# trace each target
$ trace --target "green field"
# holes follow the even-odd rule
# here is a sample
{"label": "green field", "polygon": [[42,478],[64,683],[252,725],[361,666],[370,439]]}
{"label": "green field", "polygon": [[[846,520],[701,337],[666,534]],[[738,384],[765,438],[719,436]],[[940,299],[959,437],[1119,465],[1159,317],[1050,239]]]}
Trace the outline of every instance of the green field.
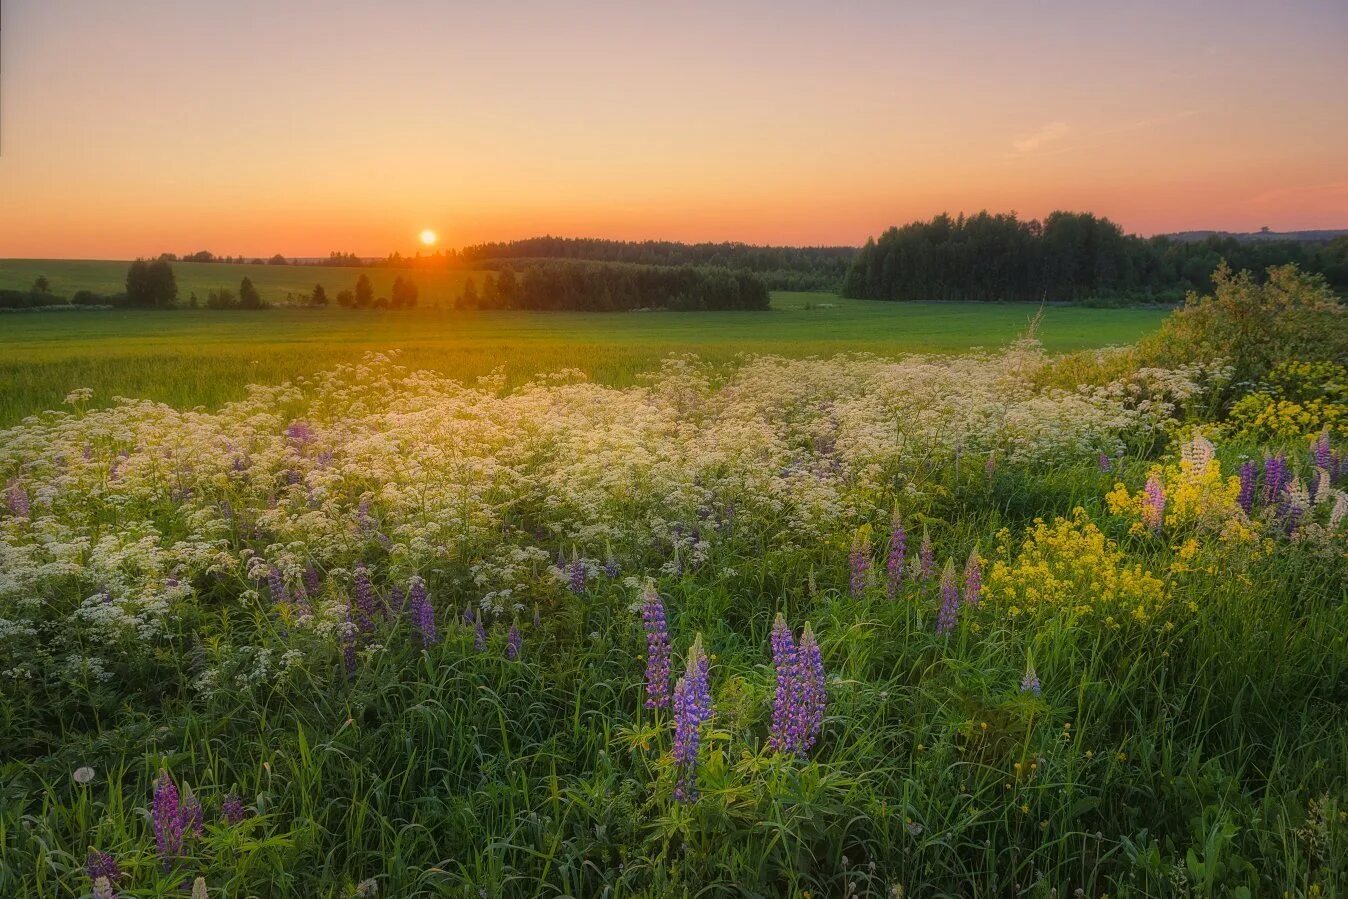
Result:
{"label": "green field", "polygon": [[[460,312],[426,309],[410,312],[280,309],[252,313],[193,311],[95,311],[5,314],[0,319],[0,424],[11,424],[26,415],[56,407],[72,388],[93,387],[97,405],[119,396],[155,399],[177,406],[216,405],[241,397],[248,383],[271,383],[360,358],[365,351],[399,348],[406,363],[469,379],[503,365],[512,384],[538,373],[575,366],[601,382],[623,386],[671,352],[690,352],[721,361],[743,352],[804,356],[863,351],[887,355],[908,352],[947,352],[1004,345],[1024,330],[1037,307],[1020,304],[898,304],[843,300],[827,294],[775,293],[773,310],[766,313],[578,313]],[[1039,334],[1051,351],[1129,343],[1155,326],[1164,314],[1157,309],[1047,308]]]}
{"label": "green field", "polygon": [[[186,304],[194,293],[203,303],[208,291],[224,288],[237,292],[242,278],[250,278],[265,300],[272,303],[284,303],[288,294],[308,296],[316,283],[322,283],[331,299],[342,289],[353,289],[361,273],[369,275],[376,296],[389,296],[394,277],[409,274],[402,269],[175,262],[173,266],[178,285],[180,302]],[[80,289],[109,295],[123,291],[129,262],[124,261],[82,260],[0,259],[0,288],[27,290],[40,275],[49,279],[51,292],[68,298]],[[461,295],[465,279],[482,274],[469,271],[416,271],[411,273],[419,288],[420,303],[425,306],[450,306]]]}

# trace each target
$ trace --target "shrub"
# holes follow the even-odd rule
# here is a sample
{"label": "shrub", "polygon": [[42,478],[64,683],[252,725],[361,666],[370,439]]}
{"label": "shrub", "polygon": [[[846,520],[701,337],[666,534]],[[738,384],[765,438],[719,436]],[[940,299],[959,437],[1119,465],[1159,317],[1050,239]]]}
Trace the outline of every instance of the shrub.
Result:
{"label": "shrub", "polygon": [[1259,284],[1248,270],[1233,274],[1224,264],[1213,275],[1215,289],[1212,295],[1189,294],[1185,305],[1167,318],[1158,332],[1142,343],[1143,354],[1158,365],[1176,365],[1199,360],[1226,359],[1233,367],[1233,382],[1246,383],[1262,378],[1279,359],[1315,361],[1340,359],[1348,355],[1348,316],[1322,276],[1305,273],[1294,265],[1269,268],[1267,281]]}

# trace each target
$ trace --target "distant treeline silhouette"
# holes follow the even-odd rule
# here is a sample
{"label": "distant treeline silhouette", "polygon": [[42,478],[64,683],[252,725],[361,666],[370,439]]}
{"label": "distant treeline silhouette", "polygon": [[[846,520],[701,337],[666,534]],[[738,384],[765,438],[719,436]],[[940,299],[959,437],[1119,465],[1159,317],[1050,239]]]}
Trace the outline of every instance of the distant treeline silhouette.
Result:
{"label": "distant treeline silhouette", "polygon": [[608,265],[582,262],[550,261],[523,265],[521,272],[506,266],[495,275],[486,274],[480,290],[470,277],[457,304],[460,308],[515,309],[545,311],[622,311],[648,308],[681,311],[712,310],[768,310],[770,292],[760,277],[746,271],[735,271],[721,267],[699,266]]}
{"label": "distant treeline silhouette", "polygon": [[980,213],[968,217],[944,215],[887,230],[861,248],[845,277],[841,292],[847,297],[886,300],[1022,300],[1079,301],[1098,298],[1132,301],[1178,301],[1190,290],[1210,290],[1212,274],[1224,259],[1233,269],[1262,272],[1271,266],[1295,263],[1309,271],[1322,273],[1339,290],[1348,289],[1348,236],[1323,243],[1272,240],[1252,242],[1216,236],[1197,241],[1127,235],[1112,221],[1086,213],[1054,212],[1042,221],[1017,219],[1017,215]]}

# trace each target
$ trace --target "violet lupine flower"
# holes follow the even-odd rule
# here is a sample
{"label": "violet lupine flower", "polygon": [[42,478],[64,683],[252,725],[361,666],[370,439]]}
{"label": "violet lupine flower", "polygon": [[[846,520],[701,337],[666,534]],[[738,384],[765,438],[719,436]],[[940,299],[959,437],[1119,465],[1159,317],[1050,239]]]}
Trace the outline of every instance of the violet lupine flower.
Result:
{"label": "violet lupine flower", "polygon": [[20,518],[28,518],[30,513],[30,503],[27,491],[17,480],[12,480],[8,485],[6,491],[6,505],[11,514]]}
{"label": "violet lupine flower", "polygon": [[283,576],[279,569],[273,567],[268,570],[267,576],[269,593],[273,603],[277,605],[289,604],[290,598],[289,592],[285,584]]}
{"label": "violet lupine flower", "polygon": [[285,433],[288,438],[297,444],[302,446],[313,440],[313,433],[308,423],[302,420],[294,420],[287,428]]}
{"label": "violet lupine flower", "polygon": [[1110,457],[1103,452],[1098,455],[1098,466],[1100,471],[1106,473],[1110,471],[1112,466]]}
{"label": "violet lupine flower", "polygon": [[621,568],[618,562],[610,556],[607,559],[603,567],[604,572],[607,577],[611,579],[615,578],[619,575]]}
{"label": "violet lupine flower", "polygon": [[1141,513],[1143,522],[1149,526],[1154,532],[1159,532],[1163,526],[1166,501],[1166,497],[1164,485],[1158,473],[1153,472],[1149,477],[1145,487]]}
{"label": "violet lupine flower", "polygon": [[574,559],[570,564],[569,571],[570,588],[572,592],[578,594],[584,592],[586,585],[586,570],[584,562],[578,559]]}
{"label": "violet lupine flower", "polygon": [[1041,686],[1039,678],[1033,666],[1028,665],[1020,685],[1022,692],[1027,692],[1039,696],[1041,692]]}
{"label": "violet lupine flower", "polygon": [[93,880],[91,895],[93,899],[117,899],[117,895],[114,888],[114,884],[106,877],[99,877]]}
{"label": "violet lupine flower", "polygon": [[86,862],[86,872],[91,882],[96,881],[100,878],[105,878],[110,885],[114,885],[122,878],[123,874],[115,857],[110,854],[91,848],[88,854]]}
{"label": "violet lupine flower", "polygon": [[1334,456],[1332,449],[1329,432],[1325,430],[1313,441],[1311,453],[1314,466],[1329,471],[1332,475]]}
{"label": "violet lupine flower", "polygon": [[641,613],[647,642],[646,675],[646,707],[652,709],[669,707],[670,701],[669,681],[671,664],[669,639],[666,612],[653,581],[648,580],[643,590],[643,599]]}
{"label": "violet lupine flower", "polygon": [[475,620],[474,610],[470,602],[465,607],[462,617],[462,623],[466,626],[471,626]]}
{"label": "violet lupine flower", "polygon": [[821,732],[826,704],[825,675],[821,652],[811,626],[808,621],[804,629],[797,653],[797,668],[796,677],[799,689],[802,724],[799,754],[803,757],[813,746]]}
{"label": "violet lupine flower", "polygon": [[889,599],[893,599],[902,581],[904,564],[907,554],[907,534],[897,513],[894,517],[889,543],[889,549],[886,563],[887,579],[887,595]]}
{"label": "violet lupine flower", "polygon": [[869,547],[869,541],[864,531],[859,529],[854,538],[849,556],[850,576],[850,590],[853,597],[860,597],[864,591],[870,567]]}
{"label": "violet lupine flower", "polygon": [[973,607],[977,606],[981,599],[982,579],[981,561],[976,549],[971,551],[964,570],[963,604]]}
{"label": "violet lupine flower", "polygon": [[776,681],[768,745],[774,752],[794,753],[797,747],[792,727],[794,707],[797,699],[797,652],[792,632],[780,611],[774,621],[770,639]]}
{"label": "violet lupine flower", "polygon": [[243,821],[248,814],[242,801],[236,794],[230,793],[225,796],[221,805],[221,815],[227,825],[233,826]]}
{"label": "violet lupine flower", "polygon": [[406,605],[408,613],[417,632],[423,647],[428,647],[439,641],[439,632],[436,625],[434,607],[428,595],[424,580],[418,576],[413,576],[409,586]]}
{"label": "violet lupine flower", "polygon": [[153,791],[152,820],[157,849],[166,870],[171,867],[173,860],[182,854],[187,822],[177,789],[167,771],[162,770]]}
{"label": "violet lupine flower", "polygon": [[304,585],[307,595],[312,598],[318,595],[321,591],[322,585],[321,576],[317,568],[311,564],[306,569],[304,576]]}
{"label": "violet lupine flower", "polygon": [[944,635],[950,633],[954,628],[957,620],[959,604],[959,591],[952,561],[948,560],[941,575],[940,588],[941,601],[938,613],[937,624],[937,634]]}
{"label": "violet lupine flower", "polygon": [[480,653],[486,651],[487,645],[487,637],[483,621],[483,617],[480,611],[475,614],[474,625],[474,643],[475,651]]}
{"label": "violet lupine flower", "polygon": [[712,710],[708,676],[709,661],[702,647],[701,638],[699,633],[689,651],[685,673],[678,680],[673,693],[674,729],[673,758],[678,770],[674,796],[679,802],[693,802],[697,797],[696,777],[702,725],[711,718]]}
{"label": "violet lupine flower", "polygon": [[821,654],[811,626],[807,623],[798,648],[794,642],[790,629],[780,612],[774,622],[771,639],[776,680],[771,726],[768,745],[772,751],[802,757],[811,749],[821,730],[825,705],[825,680]]}
{"label": "violet lupine flower", "polygon": [[1250,459],[1241,464],[1239,471],[1239,489],[1237,499],[1238,504],[1247,515],[1251,514],[1253,510],[1258,470],[1256,464]]}
{"label": "violet lupine flower", "polygon": [[364,563],[356,565],[354,576],[354,617],[358,630],[362,635],[372,633],[375,627],[375,618],[379,613],[372,585]]}
{"label": "violet lupine flower", "polygon": [[1285,457],[1279,454],[1265,458],[1263,474],[1263,490],[1262,501],[1264,505],[1272,505],[1280,498],[1281,494],[1290,481],[1290,475]]}
{"label": "violet lupine flower", "polygon": [[924,530],[923,537],[919,547],[918,560],[919,565],[918,569],[919,577],[923,580],[929,580],[935,572],[934,550],[928,533]]}
{"label": "violet lupine flower", "polygon": [[508,660],[514,661],[518,659],[521,646],[521,633],[517,625],[512,623],[507,635],[505,654]]}

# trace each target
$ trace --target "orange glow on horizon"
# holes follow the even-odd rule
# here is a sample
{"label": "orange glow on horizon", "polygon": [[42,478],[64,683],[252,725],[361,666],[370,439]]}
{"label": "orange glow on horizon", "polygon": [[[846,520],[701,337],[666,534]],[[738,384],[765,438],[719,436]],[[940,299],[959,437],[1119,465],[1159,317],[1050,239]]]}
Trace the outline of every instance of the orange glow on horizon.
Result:
{"label": "orange glow on horizon", "polygon": [[[542,235],[820,245],[859,244],[887,227],[942,212],[1011,211],[1038,218],[1056,209],[1095,212],[1132,231],[1348,228],[1348,113],[1337,92],[1348,79],[1348,5],[1307,0],[1243,9],[1146,2],[1117,9],[1052,1],[1032,8],[975,0],[948,8],[864,2],[843,9],[821,3],[658,6],[596,4],[590,15],[544,5],[495,7],[409,2],[394,16],[375,4],[346,4],[328,12],[242,0],[223,18],[209,5],[131,1],[70,16],[57,4],[19,4],[6,19],[4,140],[0,150],[0,257],[126,258],[167,252],[322,257],[334,250],[372,256]],[[245,70],[201,64],[213,58],[245,58]],[[771,20],[773,41],[751,39]],[[438,222],[419,235],[407,223]]]}

